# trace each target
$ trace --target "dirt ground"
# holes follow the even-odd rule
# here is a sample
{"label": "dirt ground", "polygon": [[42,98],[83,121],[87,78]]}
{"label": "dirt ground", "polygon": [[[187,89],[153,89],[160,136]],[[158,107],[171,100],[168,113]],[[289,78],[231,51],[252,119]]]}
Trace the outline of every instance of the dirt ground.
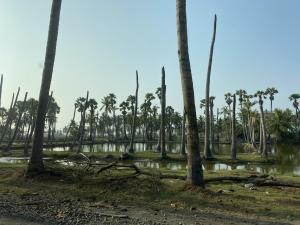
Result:
{"label": "dirt ground", "polygon": [[39,194],[18,196],[14,194],[9,193],[0,195],[0,225],[15,225],[20,224],[24,225],[69,224],[74,224],[78,225],[85,224],[93,225],[100,224],[133,224],[131,225],[140,224],[155,224],[186,225],[203,224],[210,225],[225,224],[223,225],[231,224],[254,225],[258,224],[275,225],[300,224],[300,221],[276,220],[269,217],[244,216],[238,213],[229,214],[224,211],[216,211],[212,212],[200,210],[196,208],[192,208],[188,211],[178,209],[154,210],[132,205],[128,206],[104,202],[92,202],[76,200],[76,201],[68,199],[60,200],[53,198],[45,197]]}

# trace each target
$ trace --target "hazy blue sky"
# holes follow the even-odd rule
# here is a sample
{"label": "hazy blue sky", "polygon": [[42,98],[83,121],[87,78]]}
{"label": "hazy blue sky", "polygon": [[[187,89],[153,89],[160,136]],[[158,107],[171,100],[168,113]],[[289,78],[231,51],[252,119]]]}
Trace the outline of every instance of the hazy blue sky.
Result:
{"label": "hazy blue sky", "polygon": [[[75,99],[79,96],[84,96],[87,90],[99,101],[105,95],[111,92],[116,93],[119,103],[135,91],[135,70],[138,69],[140,76],[140,103],[146,92],[154,92],[160,83],[161,67],[166,66],[167,102],[181,112],[182,104],[177,48],[175,0],[63,0],[56,60],[51,88],[54,92],[54,96],[62,108],[59,123],[60,127],[71,118]],[[190,56],[197,104],[203,98],[214,13],[218,14],[218,27],[212,73],[211,93],[216,96],[216,106],[224,106],[224,93],[242,88],[251,92],[273,86],[278,88],[280,94],[275,97],[275,107],[289,107],[288,97],[290,93],[300,92],[300,0],[187,0],[187,9]],[[51,4],[50,0],[32,0],[28,1],[12,0],[0,0],[0,73],[4,73],[3,103],[7,106],[14,91],[20,86],[23,94],[28,90],[30,96],[37,97],[39,92],[45,49]]]}

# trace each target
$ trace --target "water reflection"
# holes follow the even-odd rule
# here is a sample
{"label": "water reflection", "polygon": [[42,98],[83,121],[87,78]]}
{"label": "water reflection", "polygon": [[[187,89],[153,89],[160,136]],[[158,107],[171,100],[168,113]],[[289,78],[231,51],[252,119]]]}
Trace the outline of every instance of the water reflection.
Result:
{"label": "water reflection", "polygon": [[[278,173],[283,174],[290,173],[300,176],[300,145],[275,145],[270,150],[270,155],[275,156],[277,162],[275,165],[257,164],[230,164],[214,162],[208,162],[203,165],[203,169],[208,171],[231,170],[245,170],[254,171],[262,173]],[[174,171],[179,170],[186,170],[186,162],[161,162],[146,160],[140,160],[135,162],[137,166],[157,169],[161,168]],[[118,152],[123,153],[127,148],[129,144],[115,144],[108,143],[104,144],[99,144],[92,146],[83,146],[83,152]],[[157,143],[135,143],[135,152],[152,151],[156,151]],[[28,163],[29,158],[0,157],[0,163]],[[218,145],[215,149],[215,155],[230,155],[230,145]],[[178,153],[180,152],[180,144],[176,143],[169,143],[167,146],[167,152]],[[71,151],[70,147],[56,147],[51,149],[44,149],[51,151]],[[240,145],[238,149],[238,153],[247,153]]]}

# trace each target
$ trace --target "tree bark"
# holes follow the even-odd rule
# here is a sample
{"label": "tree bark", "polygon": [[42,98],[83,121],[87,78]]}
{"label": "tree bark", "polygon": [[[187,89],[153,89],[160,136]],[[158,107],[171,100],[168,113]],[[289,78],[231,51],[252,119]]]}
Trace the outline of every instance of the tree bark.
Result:
{"label": "tree bark", "polygon": [[28,166],[28,173],[44,172],[44,166],[42,157],[44,136],[45,120],[46,115],[49,96],[49,92],[50,88],[54,64],[56,51],[57,38],[58,34],[60,13],[61,5],[62,0],[53,0],[52,5],[48,35],[48,39],[47,44],[45,60],[41,85],[37,115],[35,127],[34,140],[33,142],[32,153]]}
{"label": "tree bark", "polygon": [[210,131],[210,136],[209,134],[210,140],[210,151],[212,155],[214,152],[214,117],[213,108],[214,106],[213,99],[210,99],[210,104],[209,102],[210,110],[210,127],[209,125]]}
{"label": "tree bark", "polygon": [[214,25],[212,41],[210,51],[209,61],[208,68],[206,84],[206,92],[205,111],[205,134],[204,153],[204,157],[207,159],[209,159],[213,157],[210,147],[209,140],[209,135],[210,127],[209,129],[210,124],[209,113],[209,109],[210,87],[210,83],[211,71],[213,55],[215,41],[216,35],[217,17],[215,14],[214,19]]}
{"label": "tree bark", "polygon": [[134,153],[134,149],[133,147],[135,135],[136,129],[137,112],[138,106],[138,91],[139,87],[138,76],[138,71],[136,71],[136,84],[135,101],[135,105],[133,118],[132,125],[131,137],[129,149],[126,151],[129,153]]}
{"label": "tree bark", "polygon": [[182,126],[181,137],[181,146],[180,155],[185,157],[186,155],[186,149],[185,151],[186,145],[186,136],[185,132],[186,128],[185,129],[186,121],[186,114],[184,109],[183,112]]}
{"label": "tree bark", "polygon": [[186,110],[187,128],[187,149],[188,155],[187,159],[188,163],[187,168],[187,181],[195,186],[200,186],[204,187],[204,183],[202,165],[199,149],[198,124],[197,126],[196,110],[194,97],[194,93],[192,75],[190,65],[189,55],[188,48],[187,25],[186,16],[186,0],[176,0],[176,11],[177,27],[178,49],[178,53],[180,69],[182,89],[183,96],[184,108]]}
{"label": "tree bark", "polygon": [[160,125],[161,141],[161,159],[165,159],[167,157],[166,148],[165,126],[166,122],[165,114],[166,110],[166,93],[165,76],[165,70],[163,66],[162,71],[161,89],[161,121]]}
{"label": "tree bark", "polygon": [[236,142],[236,96],[234,93],[233,98],[233,105],[232,122],[232,129],[231,146],[231,158],[232,160],[236,160],[237,151]]}
{"label": "tree bark", "polygon": [[262,156],[266,161],[268,158],[267,146],[266,139],[266,132],[265,121],[263,107],[262,103],[260,103],[260,110],[261,118],[262,134]]}

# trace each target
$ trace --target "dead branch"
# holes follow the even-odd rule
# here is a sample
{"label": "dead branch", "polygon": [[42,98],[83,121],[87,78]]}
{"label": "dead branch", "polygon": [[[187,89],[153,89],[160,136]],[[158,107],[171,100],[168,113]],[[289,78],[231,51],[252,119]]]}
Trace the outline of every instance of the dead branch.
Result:
{"label": "dead branch", "polygon": [[[120,163],[117,161],[109,164],[101,163],[93,163],[89,161],[84,162],[80,162],[76,161],[75,164],[79,164],[86,165],[90,168],[95,167],[101,167],[95,172],[98,174],[104,171],[111,169],[115,169],[124,168],[133,169],[135,173],[122,177],[127,179],[131,178],[135,178],[140,175],[156,177],[160,179],[171,179],[186,180],[186,176],[172,174],[168,174],[154,173],[148,171],[142,170],[134,164],[128,164]],[[251,183],[256,186],[276,186],[287,187],[300,188],[300,183],[295,183],[280,181],[278,181],[272,178],[270,180],[269,175],[263,174],[265,175],[236,176],[228,176],[218,177],[206,178],[204,179],[205,183],[224,182],[224,181],[235,182],[240,182]],[[123,178],[113,178],[113,180],[122,179]]]}

